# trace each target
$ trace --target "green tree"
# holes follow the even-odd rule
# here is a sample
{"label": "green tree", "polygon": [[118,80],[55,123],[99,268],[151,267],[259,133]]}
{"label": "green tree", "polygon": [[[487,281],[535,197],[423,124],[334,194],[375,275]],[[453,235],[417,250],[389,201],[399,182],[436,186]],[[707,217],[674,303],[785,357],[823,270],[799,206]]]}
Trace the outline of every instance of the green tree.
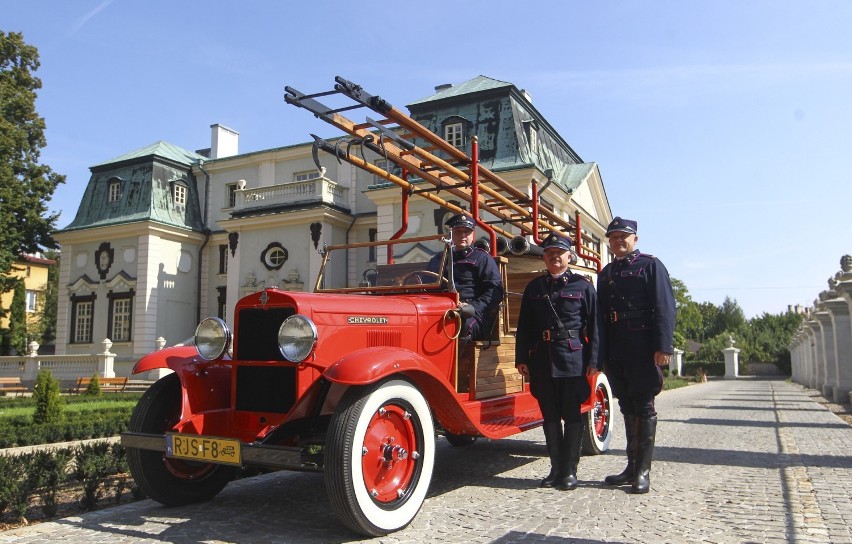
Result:
{"label": "green tree", "polygon": [[100,381],[97,371],[92,377],[83,394],[83,395],[97,397],[102,396],[102,390],[100,385]]}
{"label": "green tree", "polygon": [[58,281],[59,261],[60,257],[59,252],[50,250],[44,253],[45,258],[55,260],[56,264],[49,267],[48,272],[48,279],[43,294],[39,299],[39,304],[37,310],[38,317],[37,328],[29,331],[31,337],[38,337],[39,344],[43,346],[55,345],[56,333],[56,328],[58,309]]}
{"label": "green tree", "polygon": [[676,305],[675,348],[686,349],[686,340],[691,339],[697,341],[703,334],[704,326],[701,313],[698,304],[693,301],[685,284],[680,280],[676,278],[671,278],[671,282]]}
{"label": "green tree", "polygon": [[45,369],[39,371],[35,385],[33,389],[33,396],[36,400],[36,408],[33,418],[33,422],[37,424],[42,423],[54,423],[62,419],[63,404],[60,395],[60,389],[58,380],[54,378],[50,370]]}
{"label": "green tree", "polygon": [[9,317],[9,324],[8,341],[10,350],[22,355],[26,353],[27,335],[26,310],[26,292],[24,282],[19,279],[15,283],[13,298],[10,306]]}
{"label": "green tree", "polygon": [[[56,244],[51,234],[55,228],[59,213],[48,214],[47,205],[58,185],[64,183],[65,177],[53,172],[50,167],[39,163],[41,149],[46,145],[44,119],[38,116],[35,108],[36,92],[42,85],[41,80],[33,75],[40,65],[37,49],[25,43],[21,33],[0,31],[0,284],[9,281],[8,275],[15,260],[21,253],[34,253],[43,248],[55,248]],[[0,290],[7,291],[8,287],[0,285]]]}
{"label": "green tree", "polygon": [[712,327],[714,337],[724,333],[741,333],[746,325],[746,320],[743,311],[735,300],[727,295],[715,318]]}

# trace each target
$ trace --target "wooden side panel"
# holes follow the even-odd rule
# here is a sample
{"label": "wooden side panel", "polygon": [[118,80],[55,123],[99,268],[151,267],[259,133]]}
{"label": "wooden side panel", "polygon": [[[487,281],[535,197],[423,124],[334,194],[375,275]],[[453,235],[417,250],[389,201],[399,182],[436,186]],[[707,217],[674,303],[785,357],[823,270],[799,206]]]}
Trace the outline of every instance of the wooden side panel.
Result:
{"label": "wooden side panel", "polygon": [[481,399],[524,391],[524,382],[522,376],[515,370],[514,359],[515,337],[511,335],[501,335],[499,346],[494,344],[486,349],[487,343],[478,342],[474,351],[475,374],[476,378],[475,387],[475,399]]}

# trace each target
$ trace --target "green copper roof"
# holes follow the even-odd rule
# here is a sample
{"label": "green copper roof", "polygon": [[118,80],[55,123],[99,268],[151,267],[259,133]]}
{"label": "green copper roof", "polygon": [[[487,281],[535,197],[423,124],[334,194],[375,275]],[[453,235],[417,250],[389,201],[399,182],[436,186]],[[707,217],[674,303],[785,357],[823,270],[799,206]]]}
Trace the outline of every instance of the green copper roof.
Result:
{"label": "green copper roof", "polygon": [[412,102],[409,106],[435,101],[457,96],[494,89],[506,87],[513,87],[512,83],[501,81],[485,76],[480,75],[465,82],[442,90],[428,97]]}
{"label": "green copper roof", "polygon": [[206,157],[161,140],[152,144],[104,162],[92,166],[92,168],[153,156],[157,156],[180,164],[190,166],[196,163],[200,160],[206,160]]}
{"label": "green copper roof", "polygon": [[[144,221],[151,221],[180,228],[201,231],[203,227],[196,181],[190,167],[205,157],[160,140],[148,146],[91,167],[92,175],[87,185],[75,218],[63,231],[116,225]],[[179,205],[175,200],[175,184],[182,186],[185,203]],[[110,190],[114,184],[116,189]]]}

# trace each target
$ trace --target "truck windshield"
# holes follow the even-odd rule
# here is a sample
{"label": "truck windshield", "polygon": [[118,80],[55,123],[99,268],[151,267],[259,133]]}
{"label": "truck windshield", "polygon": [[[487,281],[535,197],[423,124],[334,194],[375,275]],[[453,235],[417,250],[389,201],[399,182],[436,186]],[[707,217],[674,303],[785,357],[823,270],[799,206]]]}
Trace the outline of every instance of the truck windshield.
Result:
{"label": "truck windshield", "polygon": [[[424,237],[399,239],[390,242],[386,241],[329,246],[324,247],[322,267],[315,288],[315,292],[402,293],[429,290],[449,290],[449,280],[443,270],[449,256],[449,245],[447,240],[437,235]],[[393,251],[396,256],[393,263],[387,263],[387,251]]]}

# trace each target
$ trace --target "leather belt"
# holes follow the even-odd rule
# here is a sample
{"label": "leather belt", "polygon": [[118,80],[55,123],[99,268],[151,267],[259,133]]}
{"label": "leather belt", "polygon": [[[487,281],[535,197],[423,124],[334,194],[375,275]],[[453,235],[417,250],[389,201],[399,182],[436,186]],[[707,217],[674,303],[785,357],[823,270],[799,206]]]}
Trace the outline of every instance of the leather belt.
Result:
{"label": "leather belt", "polygon": [[570,338],[575,338],[579,337],[579,330],[572,330],[565,329],[556,331],[546,330],[542,331],[542,340],[547,342],[552,341],[565,339]]}
{"label": "leather belt", "polygon": [[650,310],[628,310],[624,311],[609,311],[609,322],[614,323],[621,321],[651,317],[654,313]]}

